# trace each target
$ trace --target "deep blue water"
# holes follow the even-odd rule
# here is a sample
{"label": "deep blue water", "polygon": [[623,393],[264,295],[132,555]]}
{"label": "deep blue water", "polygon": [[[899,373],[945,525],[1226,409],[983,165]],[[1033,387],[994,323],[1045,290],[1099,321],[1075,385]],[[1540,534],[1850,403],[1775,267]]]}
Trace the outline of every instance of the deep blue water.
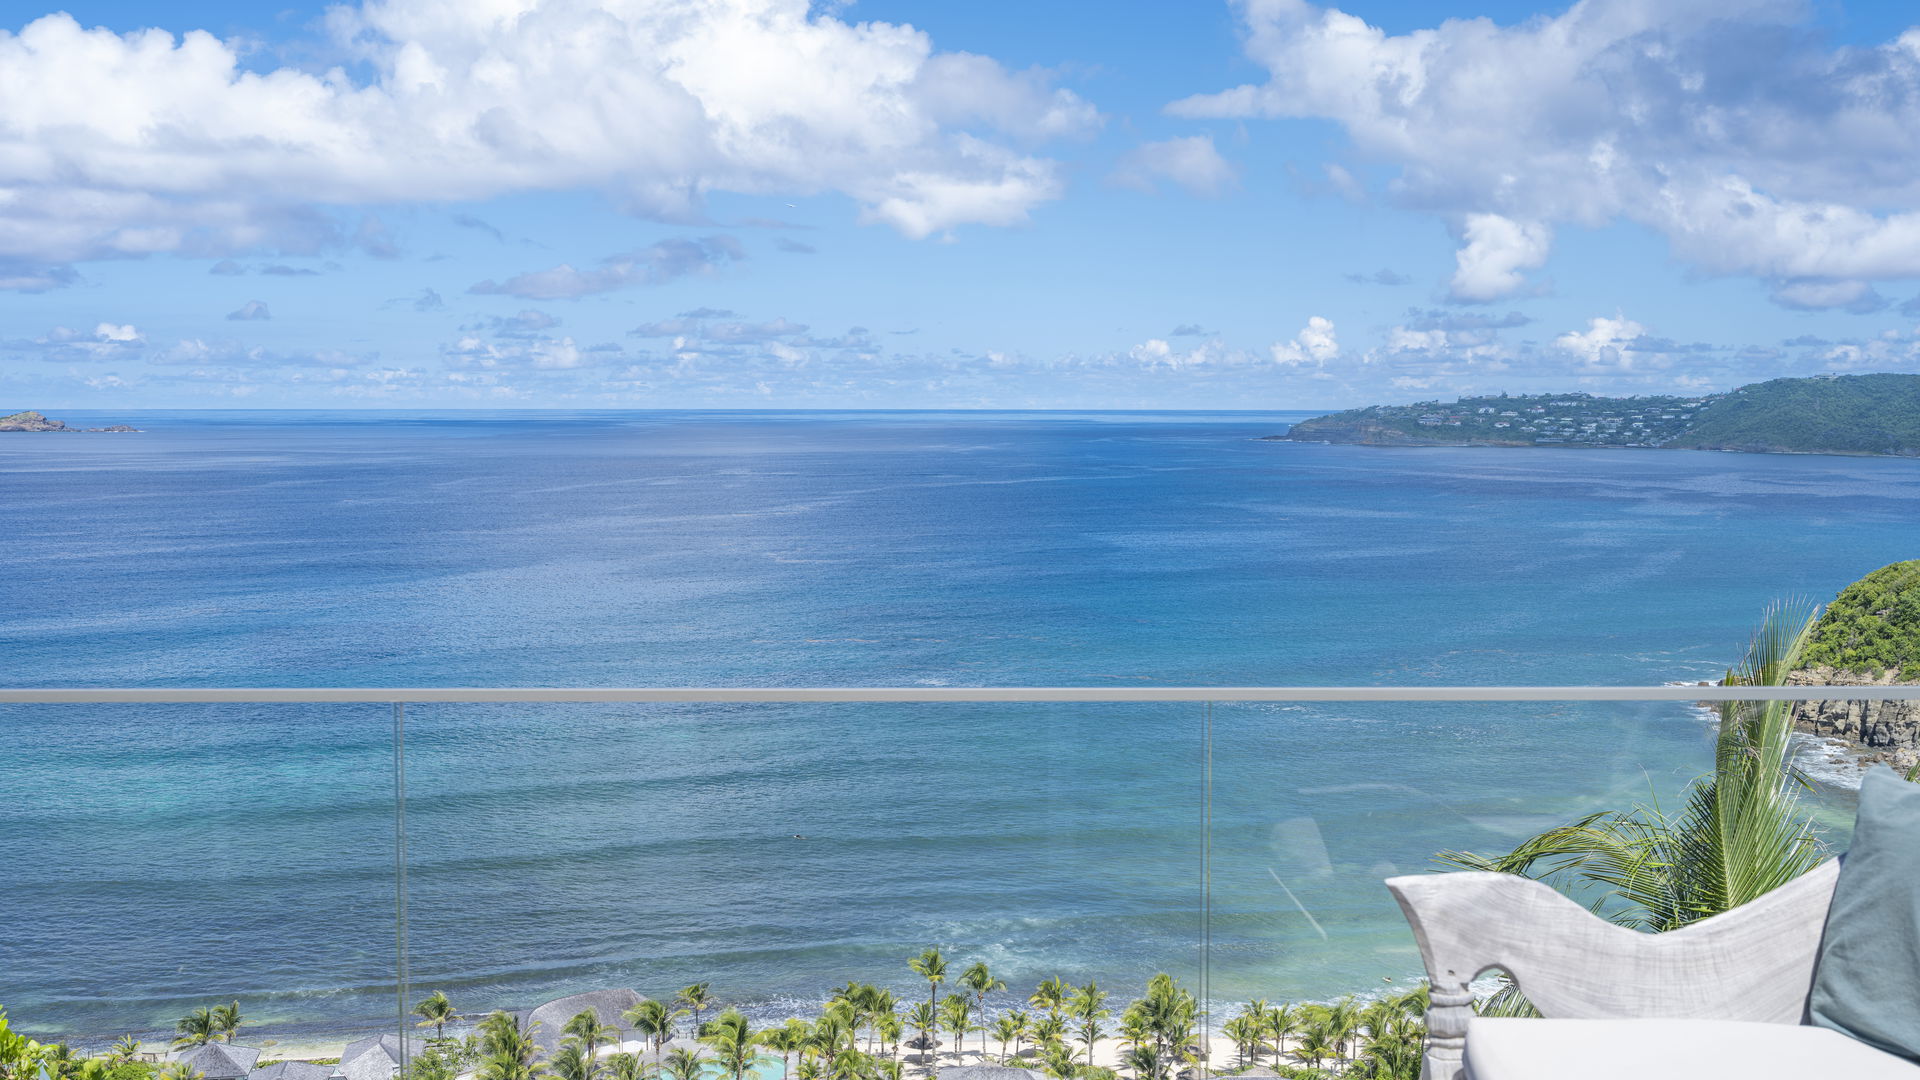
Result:
{"label": "deep blue water", "polygon": [[[1718,675],[1774,597],[1824,598],[1869,569],[1920,553],[1920,465],[1910,461],[1675,452],[1356,448],[1257,441],[1300,414],[142,413],[143,435],[0,436],[0,488],[10,527],[0,558],[0,684],[43,685],[1128,685],[1653,683]],[[412,707],[408,710],[409,933],[414,984],[445,989],[466,1012],[616,983],[653,993],[708,978],[724,998],[777,1009],[853,978],[914,986],[903,958],[932,942],[1023,987],[1055,972],[1129,994],[1156,969],[1199,977],[1200,706],[690,706]],[[391,713],[385,707],[0,707],[0,1003],[29,1031],[103,1034],[164,1027],[189,1006],[238,997],[253,1019],[294,1032],[371,1027],[391,1008],[394,929]],[[1214,709],[1214,997],[1319,997],[1416,973],[1412,944],[1378,878],[1423,869],[1441,847],[1494,848],[1579,812],[1673,791],[1709,765],[1710,731],[1688,710],[1664,706],[1238,706]]]}

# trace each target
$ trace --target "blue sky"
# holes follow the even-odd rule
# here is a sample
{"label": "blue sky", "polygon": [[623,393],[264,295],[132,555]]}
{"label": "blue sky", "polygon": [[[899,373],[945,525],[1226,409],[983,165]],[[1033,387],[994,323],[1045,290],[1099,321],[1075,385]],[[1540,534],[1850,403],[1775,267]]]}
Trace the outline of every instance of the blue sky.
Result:
{"label": "blue sky", "polygon": [[1183,0],[1118,6],[769,0],[385,1],[357,7],[172,4],[78,3],[58,12],[13,6],[0,72],[0,408],[282,407],[1317,408],[1488,391],[1697,392],[1788,374],[1920,369],[1920,39],[1907,5],[1766,0],[1594,0],[1568,5]]}

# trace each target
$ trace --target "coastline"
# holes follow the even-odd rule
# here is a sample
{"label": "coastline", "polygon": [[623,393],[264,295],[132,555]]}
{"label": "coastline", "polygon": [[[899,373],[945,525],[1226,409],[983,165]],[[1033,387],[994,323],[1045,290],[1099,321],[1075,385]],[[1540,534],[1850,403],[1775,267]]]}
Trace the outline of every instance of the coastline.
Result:
{"label": "coastline", "polygon": [[[338,1058],[344,1045],[361,1038],[395,1033],[392,1028],[358,1030],[331,1037],[299,1036],[283,1041],[271,1038],[257,1040],[241,1033],[233,1044],[261,1049],[260,1061],[312,1061]],[[902,1062],[907,1075],[930,1075],[938,1071],[964,1066],[1002,1066],[997,1039],[987,1036],[987,1053],[981,1052],[978,1032],[968,1036],[963,1049],[956,1056],[948,1039],[943,1038],[931,1061],[926,1051],[902,1045],[893,1056]],[[1238,1052],[1232,1040],[1219,1032],[1220,1023],[1239,1010],[1238,1003],[1229,1010],[1216,1011],[1207,1043],[1209,1069],[1215,1073],[1231,1071],[1239,1067]],[[1112,1035],[1095,1041],[1092,1060],[1096,1067],[1119,1069],[1126,1049],[1124,1040]],[[617,1053],[646,1053],[652,1045],[641,1040],[628,1039],[595,1052],[598,1059]],[[167,1039],[141,1041],[139,1052],[164,1060],[172,1045]],[[1041,1068],[1036,1051],[1028,1045],[1014,1060],[1014,1067]],[[447,1027],[448,1038],[461,1038],[476,1031],[474,1023]],[[784,1069],[759,1070],[760,1080],[776,1080],[784,1075]],[[678,1035],[667,1046],[696,1046],[688,1036]],[[1072,1044],[1081,1063],[1086,1061],[1085,1045],[1077,1042]],[[990,1008],[985,1015],[989,1023],[1002,1012]],[[819,1019],[816,1014],[796,1016],[809,1022]],[[1355,994],[1355,1000],[1364,1003],[1371,999]],[[1289,1054],[1290,1063],[1307,1064]],[[1116,1014],[1126,1003],[1114,1004]],[[421,1035],[421,1031],[413,1028],[408,1034]],[[1270,1054],[1263,1057],[1261,1064],[1270,1062]]]}
{"label": "coastline", "polygon": [[1399,442],[1310,438],[1294,438],[1286,434],[1259,436],[1252,441],[1291,443],[1304,445],[1357,446],[1373,449],[1398,450],[1465,448],[1504,450],[1581,451],[1652,451],[1741,454],[1765,456],[1837,457],[1879,460],[1920,460],[1920,454],[1896,454],[1843,450],[1801,450],[1778,448],[1694,447],[1565,443],[1539,443],[1472,441]]}

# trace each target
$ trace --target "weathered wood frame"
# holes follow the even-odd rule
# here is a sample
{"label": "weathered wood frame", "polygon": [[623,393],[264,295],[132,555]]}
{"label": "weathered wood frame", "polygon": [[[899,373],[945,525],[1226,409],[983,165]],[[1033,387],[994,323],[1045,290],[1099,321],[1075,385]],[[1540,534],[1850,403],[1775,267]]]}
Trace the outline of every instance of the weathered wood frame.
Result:
{"label": "weathered wood frame", "polygon": [[1411,925],[1431,982],[1428,1040],[1421,1080],[1463,1080],[1468,1021],[1473,1017],[1471,981],[1492,969],[1506,972],[1545,1017],[1607,1019],[1666,1018],[1738,1020],[1788,1024],[1804,1022],[1818,949],[1840,862],[1833,860],[1748,904],[1672,932],[1648,935],[1607,922],[1543,883],[1512,875],[1478,872],[1400,876],[1385,881]]}

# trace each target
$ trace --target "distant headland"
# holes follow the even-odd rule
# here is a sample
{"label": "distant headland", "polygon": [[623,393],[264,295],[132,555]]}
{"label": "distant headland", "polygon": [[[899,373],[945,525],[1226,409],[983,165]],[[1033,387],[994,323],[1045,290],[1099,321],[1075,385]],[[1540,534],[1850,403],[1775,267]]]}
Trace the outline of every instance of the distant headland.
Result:
{"label": "distant headland", "polygon": [[1742,452],[1920,456],[1920,374],[1871,374],[1778,379],[1746,386],[1727,393],[1692,396],[1599,397],[1583,393],[1468,397],[1446,404],[1435,401],[1347,410],[1303,421],[1272,440],[1391,446],[1538,446],[1729,450]]}
{"label": "distant headland", "polygon": [[31,410],[0,417],[0,432],[137,432],[141,430],[129,425],[121,424],[104,427],[83,429],[71,427],[61,421],[51,419],[36,411]]}

